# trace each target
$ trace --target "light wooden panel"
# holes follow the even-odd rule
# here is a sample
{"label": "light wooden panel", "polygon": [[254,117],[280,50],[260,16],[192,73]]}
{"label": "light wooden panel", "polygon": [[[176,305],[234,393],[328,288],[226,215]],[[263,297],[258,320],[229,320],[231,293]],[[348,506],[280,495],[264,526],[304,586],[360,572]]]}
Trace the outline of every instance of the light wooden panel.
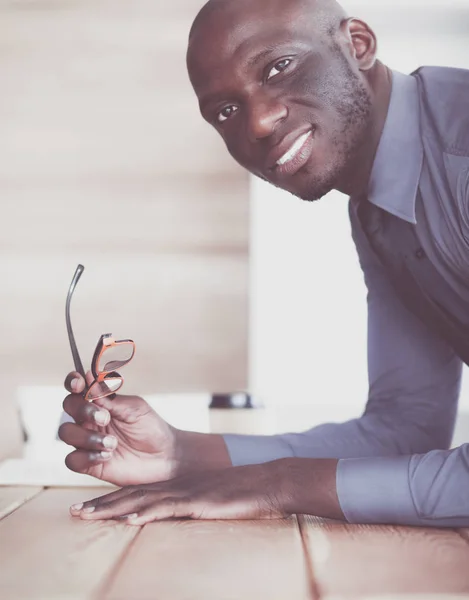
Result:
{"label": "light wooden panel", "polygon": [[[89,366],[94,347],[101,333],[110,332],[121,338],[133,338],[138,346],[134,361],[123,371],[126,393],[154,393],[160,391],[196,391],[237,389],[245,384],[247,299],[244,281],[247,268],[245,257],[235,255],[159,254],[142,254],[134,257],[115,251],[94,256],[84,252],[73,261],[62,256],[49,253],[36,257],[19,255],[7,262],[0,260],[0,276],[4,273],[10,282],[8,292],[12,310],[9,317],[2,320],[2,329],[11,341],[11,349],[3,347],[3,361],[19,385],[60,385],[73,364],[66,334],[64,314],[63,285],[67,288],[79,259],[87,269],[81,278],[72,307],[75,333],[84,364]],[[31,270],[27,282],[12,279],[13,272]],[[41,307],[40,313],[30,309],[31,301]]]}
{"label": "light wooden panel", "polygon": [[351,595],[343,595],[323,596],[321,600],[469,600],[469,595],[465,594],[435,594],[431,593],[417,594],[394,594],[380,593],[378,594],[349,596]]}
{"label": "light wooden panel", "polygon": [[300,527],[306,543],[319,592],[326,597],[357,597],[382,594],[427,594],[469,594],[469,546],[456,531],[442,529],[378,526],[347,525],[324,521],[303,515],[300,519]]}
{"label": "light wooden panel", "polygon": [[0,115],[4,129],[1,144],[10,151],[7,163],[0,164],[0,176],[9,180],[27,175],[42,180],[51,175],[59,181],[66,176],[101,176],[106,173],[118,178],[131,174],[166,173],[234,172],[236,168],[217,135],[202,121],[186,70],[185,57],[190,23],[203,2],[194,0],[179,4],[179,10],[173,12],[168,3],[120,0],[89,2],[78,0],[59,2],[19,0],[0,4],[2,43],[0,82],[3,91]]}
{"label": "light wooden panel", "polygon": [[[247,324],[249,207],[247,174],[233,162],[216,132],[202,120],[186,71],[185,54],[190,23],[204,0],[178,0],[166,3],[143,0],[20,0],[0,2],[0,90],[0,193],[2,201],[0,328],[7,341],[0,349],[2,369],[16,385],[56,385],[73,366],[65,333],[64,298],[77,263],[87,267],[73,303],[73,321],[84,363],[88,365],[99,334],[108,332],[137,341],[137,355],[126,375],[126,392],[143,393],[244,389],[247,384]],[[14,414],[0,429],[17,426]],[[0,402],[14,402],[14,392]]]}
{"label": "light wooden panel", "polygon": [[138,535],[140,528],[113,521],[84,522],[69,515],[69,505],[100,495],[101,490],[50,489],[43,492],[12,514],[0,522],[0,598],[28,600],[63,598],[88,600],[97,593],[133,539]]}
{"label": "light wooden panel", "polygon": [[42,491],[42,487],[16,487],[0,486],[0,520],[16,510],[29,500],[38,494]]}
{"label": "light wooden panel", "polygon": [[283,521],[179,521],[154,523],[146,526],[133,546],[106,596],[107,600],[149,599],[194,600],[253,600],[266,599],[291,600],[311,598],[301,540],[295,519]]}

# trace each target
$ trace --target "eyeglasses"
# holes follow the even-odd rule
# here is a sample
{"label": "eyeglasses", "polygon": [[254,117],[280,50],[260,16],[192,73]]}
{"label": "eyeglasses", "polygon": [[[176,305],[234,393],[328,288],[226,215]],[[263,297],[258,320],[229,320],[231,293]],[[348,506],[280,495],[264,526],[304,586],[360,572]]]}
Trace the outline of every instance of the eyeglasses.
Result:
{"label": "eyeglasses", "polygon": [[[90,386],[83,392],[85,400],[91,401],[112,395],[122,387],[123,379],[117,371],[127,364],[133,357],[135,353],[135,343],[131,340],[115,340],[111,334],[105,334],[100,337],[93,356],[91,368],[94,379]],[[79,264],[75,272],[67,295],[66,306],[66,320],[68,336],[74,363],[76,371],[85,379],[85,372],[76,344],[71,324],[70,313],[70,306],[73,293],[78,282],[84,270],[84,266]]]}

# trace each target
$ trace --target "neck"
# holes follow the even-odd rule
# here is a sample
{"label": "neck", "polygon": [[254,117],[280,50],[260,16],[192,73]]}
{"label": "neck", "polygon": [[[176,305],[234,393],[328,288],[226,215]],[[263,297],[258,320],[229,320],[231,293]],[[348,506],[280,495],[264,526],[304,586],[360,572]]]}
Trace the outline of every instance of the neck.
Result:
{"label": "neck", "polygon": [[389,68],[378,61],[374,68],[370,70],[367,78],[371,90],[373,105],[370,122],[366,135],[366,139],[349,164],[341,183],[337,186],[337,190],[349,196],[355,197],[366,194],[374,161],[383,130],[389,108],[392,85],[392,74]]}

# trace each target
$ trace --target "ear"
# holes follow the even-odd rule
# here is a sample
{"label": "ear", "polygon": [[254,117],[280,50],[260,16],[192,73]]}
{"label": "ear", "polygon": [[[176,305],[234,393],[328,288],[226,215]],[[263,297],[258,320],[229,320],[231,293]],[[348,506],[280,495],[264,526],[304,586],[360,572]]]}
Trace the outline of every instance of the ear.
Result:
{"label": "ear", "polygon": [[371,28],[364,22],[355,18],[350,18],[343,21],[340,26],[341,32],[345,38],[346,45],[349,49],[352,58],[356,63],[360,70],[366,71],[372,68],[377,59],[377,39],[375,34]]}

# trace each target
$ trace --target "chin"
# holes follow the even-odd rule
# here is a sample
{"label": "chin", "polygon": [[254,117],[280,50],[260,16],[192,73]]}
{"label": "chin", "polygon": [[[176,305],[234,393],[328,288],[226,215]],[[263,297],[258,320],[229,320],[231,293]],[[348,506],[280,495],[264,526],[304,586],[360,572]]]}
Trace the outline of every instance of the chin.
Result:
{"label": "chin", "polygon": [[317,177],[313,178],[307,174],[300,175],[299,173],[288,180],[280,182],[272,181],[261,175],[253,173],[258,177],[277,188],[287,192],[302,200],[311,202],[319,200],[325,196],[335,188],[335,177],[323,177],[319,179]]}
{"label": "chin", "polygon": [[308,187],[306,188],[298,186],[288,186],[282,185],[277,182],[271,181],[263,177],[259,177],[261,179],[277,188],[289,193],[294,196],[302,200],[307,201],[315,201],[320,199],[332,190],[331,189],[323,190],[318,190],[312,189]]}
{"label": "chin", "polygon": [[340,171],[335,164],[333,168],[324,168],[317,164],[308,164],[294,175],[289,181],[281,182],[286,184],[283,188],[302,200],[311,202],[319,200],[336,188],[338,177]]}
{"label": "chin", "polygon": [[312,202],[317,201],[321,199],[328,194],[334,189],[334,185],[329,182],[319,183],[316,181],[308,185],[304,185],[300,186],[295,190],[291,190],[292,194],[303,200]]}

